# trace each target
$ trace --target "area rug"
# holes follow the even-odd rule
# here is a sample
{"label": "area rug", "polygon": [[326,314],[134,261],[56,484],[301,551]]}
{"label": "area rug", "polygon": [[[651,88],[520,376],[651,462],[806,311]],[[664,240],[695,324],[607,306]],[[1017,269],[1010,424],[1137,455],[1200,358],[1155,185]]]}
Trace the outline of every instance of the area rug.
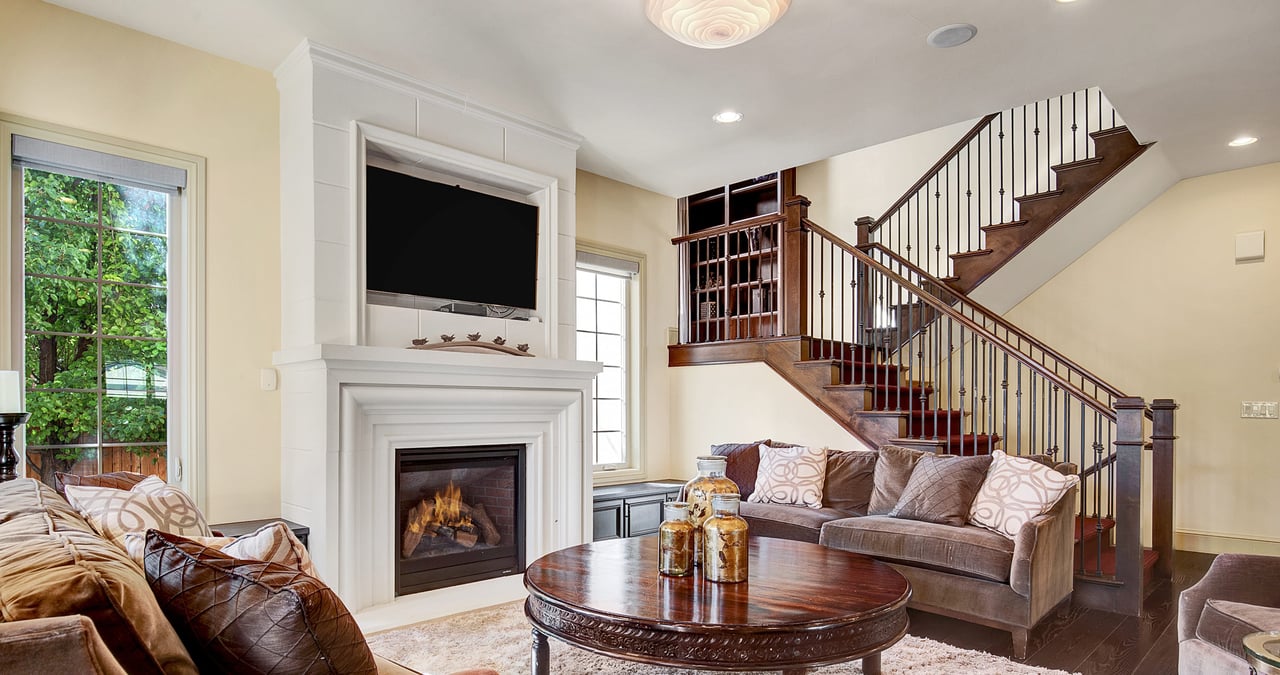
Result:
{"label": "area rug", "polygon": [[[523,613],[523,601],[517,601],[485,609],[438,619],[408,627],[375,634],[368,637],[369,646],[377,654],[429,675],[442,675],[469,668],[491,668],[504,675],[530,674],[530,627]],[[986,675],[1067,675],[1062,671],[1036,668],[985,653],[957,648],[931,640],[909,635],[882,654],[882,669],[885,674],[948,675],[960,673]],[[558,675],[584,675],[600,673],[614,673],[626,675],[687,675],[710,672],[663,668],[605,657],[572,647],[551,638],[551,672]],[[814,669],[812,673],[824,675],[861,675],[860,661],[851,663]]]}

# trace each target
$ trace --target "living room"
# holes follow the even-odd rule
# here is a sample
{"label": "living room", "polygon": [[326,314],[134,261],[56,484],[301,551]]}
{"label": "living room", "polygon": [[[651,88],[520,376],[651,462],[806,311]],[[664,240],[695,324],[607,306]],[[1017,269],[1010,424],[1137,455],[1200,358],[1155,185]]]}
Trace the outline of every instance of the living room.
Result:
{"label": "living room", "polygon": [[[70,131],[99,142],[127,141],[201,158],[203,212],[201,361],[190,377],[199,413],[183,428],[181,474],[173,472],[214,524],[281,516],[287,492],[311,489],[289,477],[282,438],[309,430],[281,399],[293,380],[276,353],[319,343],[360,344],[355,335],[333,341],[323,335],[323,299],[299,317],[303,301],[323,296],[322,234],[300,244],[298,222],[325,214],[324,194],[299,202],[293,181],[345,182],[323,178],[323,143],[291,156],[301,131],[282,56],[257,67],[213,55],[216,30],[192,15],[193,47],[162,39],[171,17],[92,17],[36,0],[18,0],[0,8],[0,22],[9,27],[0,92],[5,122]],[[1269,517],[1280,503],[1255,477],[1279,435],[1273,421],[1239,418],[1239,403],[1276,398],[1275,314],[1257,308],[1257,289],[1275,286],[1274,264],[1236,264],[1231,252],[1235,233],[1274,229],[1276,165],[1275,91],[1259,26],[1275,25],[1275,15],[1255,2],[1235,9],[1255,17],[1239,41],[1241,53],[1210,56],[1177,90],[1195,90],[1217,79],[1223,90],[1199,112],[1195,138],[1143,137],[1170,147],[1165,188],[1147,205],[1118,219],[1114,232],[1010,309],[1007,317],[1126,390],[1179,401],[1175,547],[1182,552],[1280,554],[1280,537]],[[667,368],[669,335],[678,321],[677,197],[781,167],[729,160],[699,177],[659,178],[688,171],[688,160],[652,176],[631,175],[597,151],[590,171],[576,152],[553,142],[542,158],[510,163],[557,178],[560,260],[571,260],[576,243],[636,254],[644,260],[641,414],[632,469],[598,475],[595,485],[690,477],[696,457],[713,444],[764,438],[852,450],[865,446],[761,363]],[[992,110],[1059,93],[1028,82],[951,116],[896,121],[890,109],[852,112],[865,134],[819,150],[785,138],[774,142],[798,146],[770,161],[798,166],[798,191],[813,200],[809,218],[852,239],[855,218],[881,212],[975,117]],[[531,120],[553,120],[588,147],[594,142],[586,124],[556,112],[548,93],[489,85],[470,92],[448,62],[418,71],[386,52],[320,41],[309,50],[350,59],[385,77],[403,77],[456,97],[439,128],[472,129],[476,116],[515,112],[488,157],[509,158],[547,140],[545,131],[522,149],[515,140]],[[560,318],[539,325],[536,336],[509,341],[542,345],[540,357],[570,358],[571,311],[560,301]],[[347,135],[353,118],[377,127],[365,143],[395,145],[377,129],[395,129],[372,94],[348,96],[366,109],[320,126]],[[21,329],[10,320],[22,296],[5,294],[4,369],[19,369]],[[1189,14],[1168,19],[1166,29],[1182,36],[1205,30],[1223,41],[1228,21]],[[1135,130],[1152,124],[1124,106],[1125,84],[1098,72],[1096,81],[1072,81],[1072,86],[1102,85]],[[653,30],[637,6],[628,18],[651,49],[683,48]],[[1067,21],[1098,21],[1088,0],[1053,8]],[[1227,149],[1225,142],[1245,131],[1262,139],[1251,147]],[[1248,86],[1217,77],[1225,69],[1257,76]],[[7,278],[13,279],[11,232],[0,260]],[[708,110],[702,135],[723,137],[735,131],[712,124]],[[488,58],[506,58],[515,70],[520,57],[494,45]],[[305,95],[318,120],[326,91]],[[949,23],[955,8],[913,22]],[[317,34],[296,27],[290,50]],[[892,147],[912,146],[908,157],[884,160]],[[298,266],[310,270],[310,287],[295,285]],[[427,140],[449,147],[454,139],[437,133]],[[1231,322],[1227,336],[1206,328]],[[786,18],[804,20],[798,4]],[[274,374],[278,388],[263,385]]]}

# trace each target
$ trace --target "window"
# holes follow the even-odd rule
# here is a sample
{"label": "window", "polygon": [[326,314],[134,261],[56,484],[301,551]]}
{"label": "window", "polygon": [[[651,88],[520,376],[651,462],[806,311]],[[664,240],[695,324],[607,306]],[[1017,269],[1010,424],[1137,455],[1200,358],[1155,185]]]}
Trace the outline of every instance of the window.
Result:
{"label": "window", "polygon": [[577,256],[577,359],[601,361],[604,369],[594,381],[592,395],[593,409],[594,471],[638,469],[636,421],[639,417],[638,345],[639,325],[639,258],[620,258],[615,251],[607,254],[579,249]]}
{"label": "window", "polygon": [[193,244],[201,239],[198,212],[186,185],[191,175],[201,173],[202,163],[161,156],[158,164],[149,153],[122,146],[120,155],[91,149],[104,143],[35,127],[26,128],[0,120],[0,131],[10,153],[12,175],[4,201],[10,203],[13,278],[21,280],[8,304],[14,357],[25,374],[26,407],[31,416],[25,427],[25,474],[53,485],[55,472],[86,474],[124,470],[154,475],[181,484],[195,495],[204,487],[183,476],[184,459],[202,459],[202,410],[193,387],[201,382],[202,348],[197,317],[203,311],[191,290],[199,287],[201,265],[193,265]]}

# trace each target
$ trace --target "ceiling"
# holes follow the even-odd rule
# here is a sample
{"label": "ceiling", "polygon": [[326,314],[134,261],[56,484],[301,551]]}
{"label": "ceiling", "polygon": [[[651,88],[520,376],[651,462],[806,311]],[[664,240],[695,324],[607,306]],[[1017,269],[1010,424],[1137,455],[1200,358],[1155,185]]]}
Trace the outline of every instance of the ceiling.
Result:
{"label": "ceiling", "polygon": [[[1158,141],[1184,177],[1280,160],[1280,0],[1081,0],[1067,5],[1051,0],[795,0],[789,12],[763,36],[733,48],[703,51],[673,41],[648,22],[638,0],[116,0],[47,0],[61,6],[264,69],[273,70],[304,37],[394,69],[484,104],[573,131],[584,137],[578,165],[588,171],[675,197],[785,166],[798,165],[1091,85],[1101,87],[1140,139]],[[976,24],[979,35],[967,45],[942,51],[925,45],[926,34],[942,25],[960,22]],[[716,125],[710,116],[729,107],[746,115],[738,125]],[[1228,148],[1225,142],[1243,133],[1263,139],[1247,148]]]}

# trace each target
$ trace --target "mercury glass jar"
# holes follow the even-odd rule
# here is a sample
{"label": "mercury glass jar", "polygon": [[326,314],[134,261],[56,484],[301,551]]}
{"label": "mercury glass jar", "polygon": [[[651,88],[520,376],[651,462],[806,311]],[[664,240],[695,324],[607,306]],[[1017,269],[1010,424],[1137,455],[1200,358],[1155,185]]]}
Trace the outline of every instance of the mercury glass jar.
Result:
{"label": "mercury glass jar", "polygon": [[718,494],[713,497],[713,515],[703,523],[704,547],[703,574],[708,581],[733,583],[747,581],[749,552],[748,541],[748,523],[738,515],[740,497],[735,494]]}
{"label": "mercury glass jar", "polygon": [[698,475],[685,484],[681,497],[688,505],[689,521],[694,527],[694,565],[700,565],[702,560],[703,523],[711,514],[712,506],[711,501],[713,494],[739,494],[739,489],[736,483],[726,477],[727,457],[713,455],[706,455],[697,457]]}
{"label": "mercury glass jar", "polygon": [[659,553],[658,568],[660,573],[673,576],[684,576],[693,572],[694,538],[695,527],[688,521],[688,505],[684,502],[666,502],[664,506],[664,519],[659,527]]}

